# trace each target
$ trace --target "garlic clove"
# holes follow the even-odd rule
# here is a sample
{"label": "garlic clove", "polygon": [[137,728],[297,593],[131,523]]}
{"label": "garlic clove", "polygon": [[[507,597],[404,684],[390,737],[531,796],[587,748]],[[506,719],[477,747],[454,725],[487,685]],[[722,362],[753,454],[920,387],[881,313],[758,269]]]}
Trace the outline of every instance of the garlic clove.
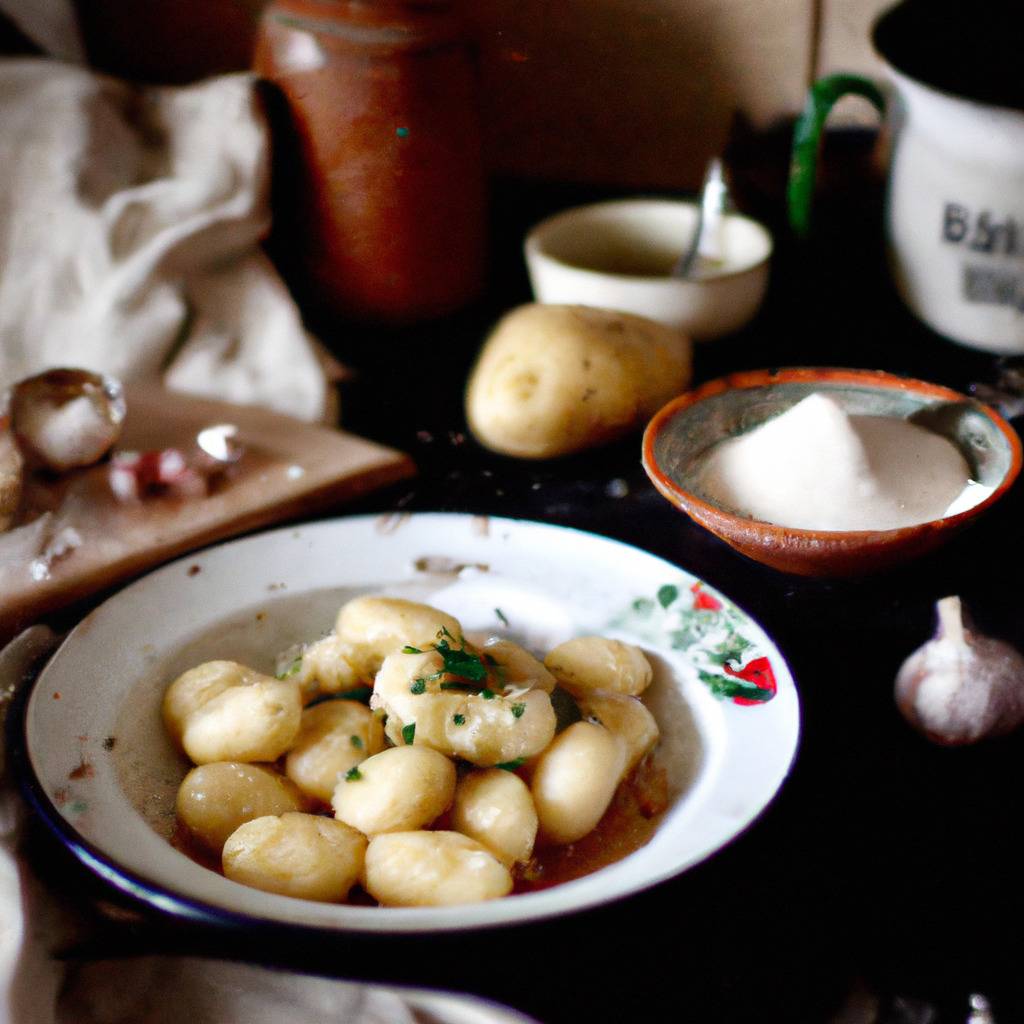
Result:
{"label": "garlic clove", "polygon": [[960,597],[950,596],[937,602],[938,624],[935,636],[907,658],[896,677],[895,696],[898,707],[910,724],[935,742],[946,745],[969,744],[983,738],[1008,733],[1024,722],[1024,656],[1008,643],[978,634],[966,624]]}
{"label": "garlic clove", "polygon": [[80,369],[58,368],[21,381],[12,391],[10,402],[11,426],[16,440],[27,461],[59,473],[93,464],[103,457],[119,438],[126,410],[122,386],[115,378]]}

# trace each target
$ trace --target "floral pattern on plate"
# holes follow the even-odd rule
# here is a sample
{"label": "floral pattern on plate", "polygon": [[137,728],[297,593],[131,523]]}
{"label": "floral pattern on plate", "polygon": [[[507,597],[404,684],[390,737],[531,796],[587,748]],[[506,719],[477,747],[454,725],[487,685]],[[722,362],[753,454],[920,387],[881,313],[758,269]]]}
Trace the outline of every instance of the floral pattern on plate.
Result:
{"label": "floral pattern on plate", "polygon": [[684,653],[713,696],[747,706],[768,703],[777,693],[777,684],[770,660],[746,634],[750,619],[734,605],[698,581],[688,585],[663,584],[653,597],[639,596],[609,624],[612,628],[625,630],[650,643]]}

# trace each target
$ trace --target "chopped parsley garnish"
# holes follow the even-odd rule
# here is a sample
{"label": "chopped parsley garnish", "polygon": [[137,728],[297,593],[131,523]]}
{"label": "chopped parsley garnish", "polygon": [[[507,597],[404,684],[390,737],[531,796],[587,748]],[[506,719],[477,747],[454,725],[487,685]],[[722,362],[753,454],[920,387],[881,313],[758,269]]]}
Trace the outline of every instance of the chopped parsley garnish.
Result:
{"label": "chopped parsley garnish", "polygon": [[351,782],[361,780],[363,777],[357,766],[354,766],[349,769],[345,776],[345,782]]}
{"label": "chopped parsley garnish", "polygon": [[412,745],[414,741],[416,727],[415,723],[411,723],[403,727],[401,731],[404,743],[407,745]]}
{"label": "chopped parsley garnish", "polygon": [[466,720],[464,715],[460,714],[453,714],[453,721],[456,726],[460,726],[464,725]]}
{"label": "chopped parsley garnish", "polygon": [[656,595],[658,603],[664,608],[668,608],[679,596],[679,591],[677,587],[668,583],[659,588]]}
{"label": "chopped parsley garnish", "polygon": [[526,709],[526,703],[517,703],[512,706],[511,710],[514,717],[518,719],[523,715]]}
{"label": "chopped parsley garnish", "polygon": [[302,656],[298,656],[285,668],[276,674],[276,678],[281,680],[289,678],[297,674],[301,670],[302,662]]}
{"label": "chopped parsley garnish", "polygon": [[507,628],[509,625],[509,621],[503,612],[500,608],[496,607],[494,610],[497,617]]}
{"label": "chopped parsley garnish", "polygon": [[512,772],[522,766],[525,762],[525,758],[520,757],[511,761],[499,763],[495,765],[496,768],[507,771]]}
{"label": "chopped parsley garnish", "polygon": [[495,693],[489,689],[486,688],[479,692],[481,697],[486,700],[490,700],[495,697]]}
{"label": "chopped parsley garnish", "polygon": [[410,687],[410,692],[415,695],[419,695],[424,693],[426,689],[426,682],[424,678],[417,678]]}
{"label": "chopped parsley garnish", "polygon": [[424,652],[420,649],[410,645],[407,645],[402,648],[402,653],[409,654],[419,654]]}
{"label": "chopped parsley garnish", "polygon": [[438,634],[439,639],[433,648],[442,656],[443,672],[464,679],[475,682],[483,682],[487,675],[487,669],[480,656],[471,651],[466,650],[464,638],[458,642],[460,646],[456,647],[449,642],[456,640],[449,631],[443,627]]}
{"label": "chopped parsley garnish", "polygon": [[361,738],[356,735],[350,735],[350,741],[351,745],[356,749],[363,749],[363,742]]}

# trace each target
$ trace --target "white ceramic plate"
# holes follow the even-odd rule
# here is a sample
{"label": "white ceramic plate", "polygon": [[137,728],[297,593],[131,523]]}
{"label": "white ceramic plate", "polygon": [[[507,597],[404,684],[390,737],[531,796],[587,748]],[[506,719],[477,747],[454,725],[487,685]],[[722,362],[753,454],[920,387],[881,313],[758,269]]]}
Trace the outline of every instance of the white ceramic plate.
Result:
{"label": "white ceramic plate", "polygon": [[[778,791],[793,761],[799,733],[799,701],[787,664],[765,633],[730,601],[677,567],[642,551],[592,534],[530,522],[445,514],[346,518],[260,534],[177,561],[127,587],[87,617],[71,634],[40,677],[25,707],[25,739],[31,778],[29,792],[38,809],[78,857],[119,888],[164,910],[201,919],[243,923],[253,918],[342,931],[413,932],[525,922],[600,904],[667,880],[714,852],[747,827]],[[163,733],[159,710],[163,689],[179,672],[209,658],[230,658],[272,672],[276,654],[297,641],[314,640],[329,629],[342,601],[369,590],[429,601],[459,618],[467,632],[484,630],[512,637],[541,652],[574,635],[600,633],[634,641],[647,651],[657,671],[646,700],[661,725],[673,801],[651,842],[627,858],[586,877],[550,889],[480,904],[434,908],[382,908],[314,903],[245,888],[195,863],[170,845],[174,794],[186,768]],[[742,675],[777,687],[774,698],[751,705],[714,692],[744,687]]]}

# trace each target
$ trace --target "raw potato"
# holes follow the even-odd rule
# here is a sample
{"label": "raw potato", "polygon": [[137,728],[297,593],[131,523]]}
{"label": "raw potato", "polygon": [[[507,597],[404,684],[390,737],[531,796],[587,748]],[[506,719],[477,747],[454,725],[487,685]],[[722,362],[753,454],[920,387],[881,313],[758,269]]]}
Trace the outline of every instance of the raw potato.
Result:
{"label": "raw potato", "polygon": [[553,674],[561,686],[574,695],[579,695],[591,689],[601,689],[637,696],[647,688],[653,678],[653,671],[646,657],[638,647],[616,640],[592,636],[570,640],[554,648],[545,659],[545,665]]}
{"label": "raw potato", "polygon": [[507,866],[528,861],[532,852],[538,828],[538,818],[529,789],[517,775],[500,768],[469,772],[458,784],[451,816],[452,826],[455,830],[476,840],[486,847]]}
{"label": "raw potato", "polygon": [[622,743],[626,759],[623,771],[623,777],[627,776],[636,766],[656,745],[661,735],[655,718],[645,705],[637,698],[610,691],[588,690],[581,692],[578,703],[584,717],[593,717]]}
{"label": "raw potato", "polygon": [[279,817],[270,816],[260,817],[241,826],[225,842],[222,859],[224,874],[231,880],[265,891],[305,899],[327,902],[342,902],[362,873],[367,842],[364,836],[340,822],[315,815],[288,812]]}
{"label": "raw potato", "polygon": [[543,836],[554,844],[568,844],[576,841],[592,831],[608,808],[622,775],[625,753],[622,745],[605,727],[587,722],[577,722],[561,733],[539,759],[532,776],[531,789]]}
{"label": "raw potato", "polygon": [[403,746],[388,749],[369,758],[361,764],[351,778],[347,776],[337,785],[332,802],[337,818],[367,835],[418,829],[430,823],[450,806],[454,795],[456,776],[454,765],[443,755],[427,747]]}
{"label": "raw potato", "polygon": [[188,671],[173,682],[165,694],[163,710],[166,727],[195,764],[220,761],[272,762],[288,750],[298,733],[302,708],[300,688],[293,680],[277,680],[231,661],[211,661]]}
{"label": "raw potato", "polygon": [[303,711],[298,735],[285,761],[285,774],[305,793],[327,803],[331,801],[335,788],[351,768],[384,749],[384,732],[379,718],[363,705],[353,700],[341,699],[325,701]]}
{"label": "raw potato", "polygon": [[503,897],[511,891],[514,882],[510,873],[483,845],[468,837],[451,831],[408,831],[375,836],[371,839],[366,855],[363,877],[364,888],[384,906],[424,906],[462,904]]}
{"label": "raw potato", "polygon": [[386,657],[406,646],[425,647],[437,642],[442,627],[458,639],[462,637],[462,627],[455,618],[428,605],[399,598],[364,596],[348,601],[341,609],[337,618],[336,633],[339,638],[356,646],[362,653],[364,666],[375,672]]}
{"label": "raw potato", "polygon": [[613,440],[643,425],[664,403],[687,388],[691,377],[691,343],[677,331],[638,316],[589,307],[529,304],[512,311],[501,320],[484,345],[467,385],[466,416],[473,434],[485,446],[500,453],[527,458],[546,458],[583,450]]}
{"label": "raw potato", "polygon": [[176,804],[178,817],[194,838],[213,851],[220,853],[227,838],[242,825],[256,818],[303,809],[302,795],[290,781],[265,767],[235,762],[219,762],[196,767],[190,771],[179,788]]}

